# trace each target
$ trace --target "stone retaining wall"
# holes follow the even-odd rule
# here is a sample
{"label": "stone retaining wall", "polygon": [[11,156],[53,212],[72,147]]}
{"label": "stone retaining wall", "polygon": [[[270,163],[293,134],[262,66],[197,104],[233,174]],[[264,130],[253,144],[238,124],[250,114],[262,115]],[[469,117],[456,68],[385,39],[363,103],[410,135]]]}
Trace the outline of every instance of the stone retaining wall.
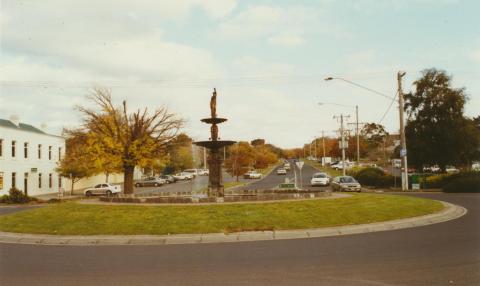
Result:
{"label": "stone retaining wall", "polygon": [[[297,191],[296,193],[290,192],[283,192],[287,190],[273,190],[266,192],[262,191],[256,192],[250,191],[242,192],[238,192],[235,194],[226,194],[222,202],[237,202],[260,201],[285,200],[305,199],[331,196],[331,192],[327,191],[317,192]],[[99,200],[103,202],[120,203],[149,203],[172,204],[179,203],[183,204],[188,203],[211,203],[218,202],[217,198],[213,197],[210,198],[193,196],[186,194],[182,196],[165,196],[147,197],[135,198],[113,197],[100,197]]]}

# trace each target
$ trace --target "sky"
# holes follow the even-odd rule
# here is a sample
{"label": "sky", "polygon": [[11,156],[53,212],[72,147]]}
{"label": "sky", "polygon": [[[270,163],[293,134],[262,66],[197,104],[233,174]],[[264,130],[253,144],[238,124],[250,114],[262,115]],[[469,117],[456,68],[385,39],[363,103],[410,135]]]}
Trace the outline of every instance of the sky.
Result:
{"label": "sky", "polygon": [[229,120],[218,127],[221,139],[241,141],[261,138],[282,148],[299,147],[324,133],[331,137],[340,126],[334,115],[350,115],[349,122],[355,122],[354,106],[358,105],[360,122],[381,122],[391,134],[399,131],[398,106],[395,102],[389,110],[391,100],[340,80],[324,81],[327,76],[343,78],[393,97],[397,88],[396,73],[401,70],[406,72],[403,83],[404,93],[413,90],[412,82],[420,77],[422,70],[433,67],[444,70],[453,77],[453,87],[465,87],[469,98],[465,111],[467,116],[479,116],[480,104],[480,2],[455,0],[354,0],[284,1],[186,0],[164,1],[144,0],[64,1],[60,0],[26,1],[0,0],[0,118],[8,119],[12,115],[18,115],[21,122],[39,126],[45,122],[50,133],[59,134],[63,127],[77,127],[81,118],[76,105],[90,106],[85,96],[96,86],[110,88],[116,105],[126,99],[130,110],[147,107],[151,110],[163,106],[187,121],[183,131],[197,140],[207,140],[210,128],[199,120],[209,116],[209,101],[214,87],[218,90],[217,113]]}

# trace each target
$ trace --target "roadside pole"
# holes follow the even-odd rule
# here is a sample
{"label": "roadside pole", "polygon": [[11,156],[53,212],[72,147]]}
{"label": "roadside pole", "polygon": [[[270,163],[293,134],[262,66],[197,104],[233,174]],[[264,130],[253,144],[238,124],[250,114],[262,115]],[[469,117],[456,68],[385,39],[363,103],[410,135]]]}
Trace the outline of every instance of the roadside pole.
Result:
{"label": "roadside pole", "polygon": [[341,116],[341,141],[342,159],[342,171],[344,177],[346,174],[345,154],[345,149],[344,126],[343,113]]}
{"label": "roadside pole", "polygon": [[357,147],[357,166],[360,166],[360,148],[359,143],[360,145],[359,136],[359,118],[358,105],[355,106],[356,110],[356,133],[357,145],[356,143]]}
{"label": "roadside pole", "polygon": [[341,114],[340,117],[336,116],[333,117],[336,119],[340,118],[340,124],[341,122],[340,131],[341,141],[339,142],[339,146],[342,151],[342,171],[344,177],[346,175],[346,171],[345,152],[346,145],[345,139],[344,120],[345,117],[347,118],[350,116],[343,116],[345,115]]}
{"label": "roadside pole", "polygon": [[408,174],[407,153],[406,140],[405,136],[404,119],[404,100],[402,88],[402,78],[405,74],[405,72],[398,71],[397,76],[398,87],[399,103],[399,109],[400,127],[400,131],[401,147],[400,154],[402,161],[402,167],[403,169],[401,179],[402,177],[402,191],[408,191]]}
{"label": "roadside pole", "polygon": [[325,147],[325,141],[324,132],[322,129],[322,139],[323,155],[322,166],[324,166],[325,156],[326,156]]}

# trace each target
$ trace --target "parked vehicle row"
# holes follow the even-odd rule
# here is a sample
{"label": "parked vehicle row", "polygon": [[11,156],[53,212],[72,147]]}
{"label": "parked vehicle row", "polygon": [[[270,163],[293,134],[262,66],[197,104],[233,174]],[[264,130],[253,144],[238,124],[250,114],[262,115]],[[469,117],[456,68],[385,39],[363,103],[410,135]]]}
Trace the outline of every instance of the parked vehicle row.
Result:
{"label": "parked vehicle row", "polygon": [[[187,169],[182,172],[172,175],[162,175],[158,177],[151,177],[145,178],[141,180],[135,181],[134,186],[138,188],[139,187],[159,187],[163,185],[168,184],[174,183],[178,181],[185,180],[189,180],[193,179],[197,175],[209,175],[209,169]],[[119,185],[115,185],[108,183],[101,183],[103,184],[98,184],[93,187],[85,189],[83,193],[87,196],[100,195],[105,195],[110,196],[115,195],[121,193],[121,188]]]}

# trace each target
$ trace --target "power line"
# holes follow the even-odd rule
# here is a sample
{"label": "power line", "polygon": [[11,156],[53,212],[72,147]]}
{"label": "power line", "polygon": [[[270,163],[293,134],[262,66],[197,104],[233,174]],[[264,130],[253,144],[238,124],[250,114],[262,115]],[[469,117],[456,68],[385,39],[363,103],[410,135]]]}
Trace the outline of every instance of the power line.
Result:
{"label": "power line", "polygon": [[398,95],[398,90],[395,94],[395,95],[387,109],[383,115],[379,122],[380,125],[390,110]]}

